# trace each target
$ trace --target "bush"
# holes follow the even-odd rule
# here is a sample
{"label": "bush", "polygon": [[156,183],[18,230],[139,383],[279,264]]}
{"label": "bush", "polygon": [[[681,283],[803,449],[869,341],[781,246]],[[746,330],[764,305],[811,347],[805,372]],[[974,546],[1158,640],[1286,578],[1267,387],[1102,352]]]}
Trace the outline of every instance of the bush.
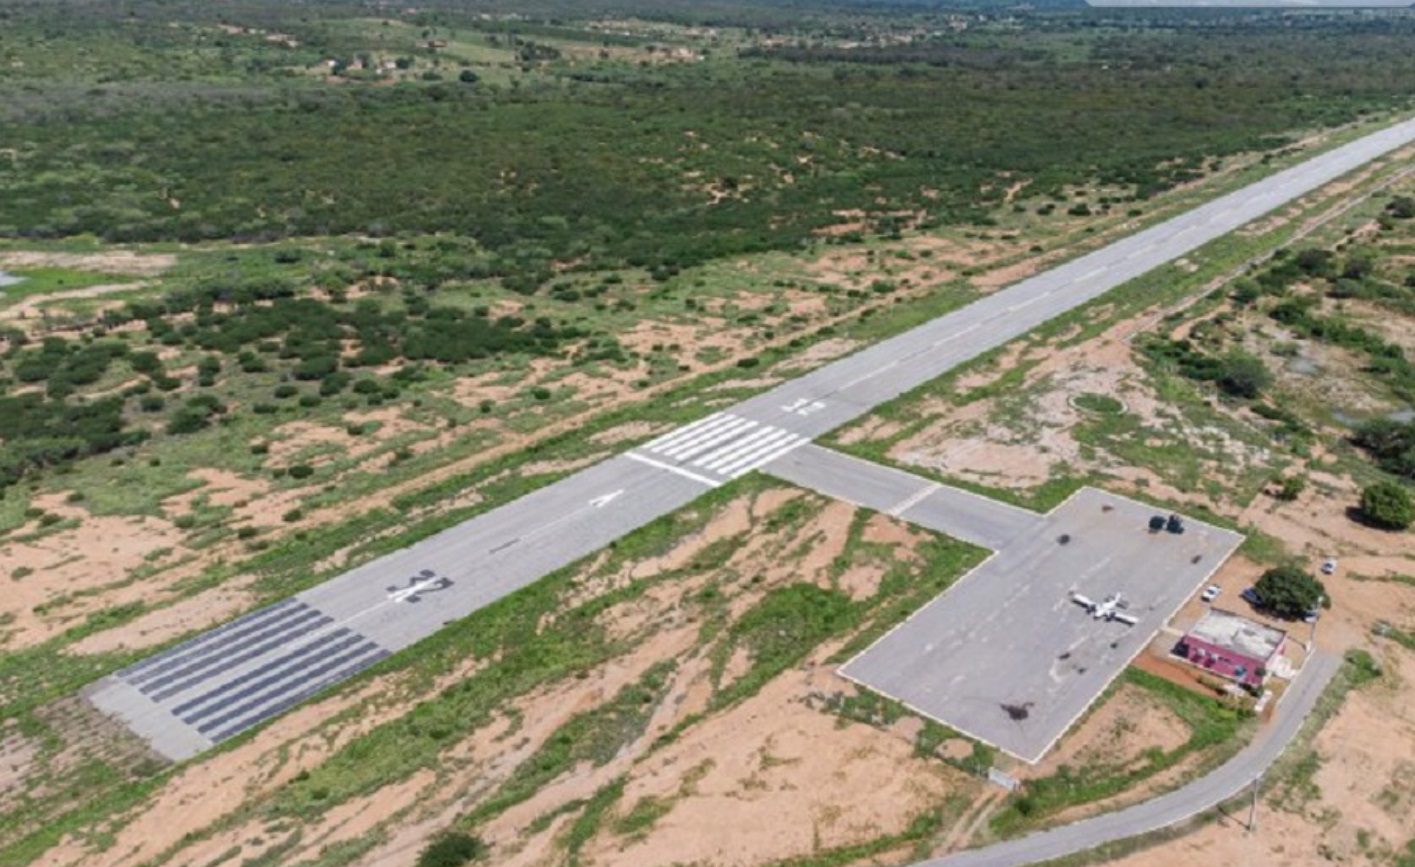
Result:
{"label": "bush", "polygon": [[461,832],[450,831],[442,834],[434,840],[420,853],[416,863],[417,867],[461,867],[483,857],[487,852],[488,848],[484,842],[478,838]]}
{"label": "bush", "polygon": [[1319,606],[1325,596],[1324,586],[1315,577],[1294,565],[1285,565],[1266,570],[1256,583],[1254,588],[1261,598],[1265,607],[1278,616],[1295,618],[1302,617]]}
{"label": "bush", "polygon": [[183,407],[170,418],[167,425],[167,433],[172,434],[183,434],[196,432],[208,426],[209,413],[193,407]]}
{"label": "bush", "polygon": [[1218,384],[1225,392],[1237,397],[1250,399],[1258,397],[1272,382],[1272,374],[1261,360],[1245,353],[1234,351],[1223,357],[1219,363],[1218,374]]}
{"label": "bush", "polygon": [[288,472],[289,476],[296,479],[304,479],[313,475],[314,470],[307,465],[301,464],[289,467]]}
{"label": "bush", "polygon": [[1402,485],[1392,482],[1378,482],[1364,488],[1361,495],[1360,512],[1364,519],[1372,525],[1388,530],[1403,530],[1409,528],[1415,521],[1415,506],[1408,491]]}
{"label": "bush", "polygon": [[1295,501],[1306,488],[1306,479],[1300,476],[1289,476],[1281,480],[1277,491],[1275,495],[1277,499],[1286,502]]}
{"label": "bush", "polygon": [[1415,480],[1415,422],[1400,422],[1388,419],[1375,419],[1361,425],[1353,438],[1355,444],[1370,453],[1380,467],[1387,471],[1411,480]]}

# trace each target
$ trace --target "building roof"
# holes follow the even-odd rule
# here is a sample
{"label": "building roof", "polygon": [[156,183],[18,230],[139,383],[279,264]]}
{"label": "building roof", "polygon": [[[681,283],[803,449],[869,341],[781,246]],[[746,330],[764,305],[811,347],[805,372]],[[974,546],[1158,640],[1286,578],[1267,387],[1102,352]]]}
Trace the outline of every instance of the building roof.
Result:
{"label": "building roof", "polygon": [[1187,636],[1256,660],[1267,661],[1278,651],[1285,637],[1285,631],[1250,620],[1235,613],[1211,608],[1189,632]]}

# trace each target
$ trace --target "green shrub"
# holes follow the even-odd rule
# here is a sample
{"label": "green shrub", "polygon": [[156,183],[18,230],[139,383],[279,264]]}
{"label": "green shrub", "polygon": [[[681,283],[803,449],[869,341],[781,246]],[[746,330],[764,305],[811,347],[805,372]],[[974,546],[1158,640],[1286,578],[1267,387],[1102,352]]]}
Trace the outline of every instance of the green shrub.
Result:
{"label": "green shrub", "polygon": [[485,856],[489,848],[481,839],[462,832],[448,831],[438,836],[420,853],[416,862],[416,867],[462,867]]}
{"label": "green shrub", "polygon": [[1415,521],[1415,506],[1409,493],[1401,484],[1383,481],[1372,484],[1363,489],[1360,502],[1360,511],[1363,518],[1369,523],[1380,528],[1392,530],[1403,530],[1409,528]]}
{"label": "green shrub", "polygon": [[289,476],[295,479],[304,479],[313,475],[314,471],[310,466],[302,464],[297,464],[288,469]]}
{"label": "green shrub", "polygon": [[1217,384],[1226,392],[1237,397],[1250,399],[1258,397],[1272,382],[1272,374],[1261,360],[1249,354],[1233,350],[1219,361]]}
{"label": "green shrub", "polygon": [[1286,502],[1295,501],[1306,488],[1306,478],[1299,476],[1289,476],[1282,479],[1275,495],[1277,499]]}

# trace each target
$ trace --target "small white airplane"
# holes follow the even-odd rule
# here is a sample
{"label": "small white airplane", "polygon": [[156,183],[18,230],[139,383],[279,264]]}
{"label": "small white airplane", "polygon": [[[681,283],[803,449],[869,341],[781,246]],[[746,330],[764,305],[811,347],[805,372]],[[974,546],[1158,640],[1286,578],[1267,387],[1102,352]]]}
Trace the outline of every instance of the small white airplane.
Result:
{"label": "small white airplane", "polygon": [[404,602],[415,603],[420,601],[423,594],[434,592],[445,589],[451,586],[453,582],[447,578],[438,576],[431,570],[422,570],[418,575],[410,578],[407,585],[403,587],[391,586],[387,588],[388,598],[394,602]]}
{"label": "small white airplane", "polygon": [[1137,617],[1124,613],[1122,609],[1126,608],[1128,604],[1119,593],[1109,595],[1102,602],[1097,602],[1078,592],[1072,591],[1071,596],[1072,600],[1083,607],[1097,620],[1116,621],[1129,625],[1135,625],[1138,621]]}

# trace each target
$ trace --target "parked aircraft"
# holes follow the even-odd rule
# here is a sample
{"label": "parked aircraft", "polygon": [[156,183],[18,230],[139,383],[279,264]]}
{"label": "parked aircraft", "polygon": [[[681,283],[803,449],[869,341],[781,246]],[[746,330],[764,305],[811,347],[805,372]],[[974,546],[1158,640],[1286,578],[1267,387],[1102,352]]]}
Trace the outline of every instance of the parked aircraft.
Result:
{"label": "parked aircraft", "polygon": [[1121,611],[1129,605],[1119,593],[1108,595],[1102,602],[1097,602],[1078,592],[1073,591],[1071,595],[1072,600],[1086,609],[1096,620],[1118,621],[1130,626],[1138,622],[1138,618]]}

